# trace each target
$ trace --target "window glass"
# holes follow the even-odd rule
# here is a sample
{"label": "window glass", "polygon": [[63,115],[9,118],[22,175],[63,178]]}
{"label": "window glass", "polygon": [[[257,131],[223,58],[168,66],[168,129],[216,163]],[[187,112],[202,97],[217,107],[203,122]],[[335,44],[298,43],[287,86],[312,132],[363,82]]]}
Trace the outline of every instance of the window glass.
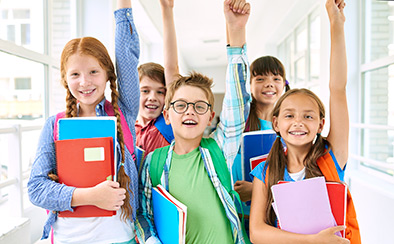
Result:
{"label": "window glass", "polygon": [[315,80],[319,79],[320,73],[320,16],[318,16],[311,20],[310,27],[310,78],[311,80]]}
{"label": "window glass", "polygon": [[365,19],[365,27],[364,38],[365,44],[364,63],[366,63],[382,58],[389,56],[394,55],[394,2],[390,1],[365,1],[366,12],[369,12],[367,19]]}
{"label": "window glass", "polygon": [[44,106],[43,102],[44,92],[44,65],[1,52],[0,53],[0,67],[2,67],[0,71],[0,87],[5,89],[0,89],[0,119],[35,119],[43,117],[43,110]]}
{"label": "window glass", "polygon": [[44,53],[44,27],[43,0],[2,0],[0,3],[0,10],[1,14],[0,23],[0,39],[12,42],[16,44],[37,52]]}

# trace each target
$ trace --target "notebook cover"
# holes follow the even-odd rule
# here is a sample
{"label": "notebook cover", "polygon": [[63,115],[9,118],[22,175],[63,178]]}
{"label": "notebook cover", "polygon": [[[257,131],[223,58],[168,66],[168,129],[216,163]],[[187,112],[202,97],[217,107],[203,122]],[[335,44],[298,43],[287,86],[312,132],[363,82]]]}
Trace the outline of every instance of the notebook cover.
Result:
{"label": "notebook cover", "polygon": [[271,187],[277,216],[279,222],[282,229],[290,232],[302,234],[315,234],[327,228],[337,226],[331,210],[325,179],[324,177],[317,177],[295,182],[289,182],[285,184],[277,184]]}
{"label": "notebook cover", "polygon": [[[59,140],[55,142],[56,147],[57,167],[57,171],[59,179],[59,183],[62,183],[68,186],[72,186],[81,188],[88,187],[92,187],[104,181],[112,178],[115,171],[114,167],[113,146],[113,137],[105,137],[103,138],[71,139],[69,140]],[[86,206],[79,206],[75,207],[73,212],[69,211],[63,211],[59,213],[59,217],[96,217],[111,216],[116,214],[116,211],[110,211],[99,208],[95,206],[88,205]]]}
{"label": "notebook cover", "polygon": [[187,207],[181,203],[172,196],[160,185],[152,188],[152,198],[154,221],[155,225],[160,241],[164,244],[176,244],[174,243],[185,244],[186,225],[187,211]]}

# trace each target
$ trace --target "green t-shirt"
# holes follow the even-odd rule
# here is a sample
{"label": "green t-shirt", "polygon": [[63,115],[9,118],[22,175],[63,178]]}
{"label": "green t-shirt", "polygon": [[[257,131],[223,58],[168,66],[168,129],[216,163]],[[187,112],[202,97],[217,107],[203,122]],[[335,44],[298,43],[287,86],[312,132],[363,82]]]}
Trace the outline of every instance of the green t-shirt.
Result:
{"label": "green t-shirt", "polygon": [[172,160],[168,178],[169,191],[174,197],[187,206],[186,239],[186,243],[234,243],[232,236],[231,225],[225,214],[225,210],[205,169],[201,154],[198,147],[196,149],[187,154],[179,155],[173,152]]}

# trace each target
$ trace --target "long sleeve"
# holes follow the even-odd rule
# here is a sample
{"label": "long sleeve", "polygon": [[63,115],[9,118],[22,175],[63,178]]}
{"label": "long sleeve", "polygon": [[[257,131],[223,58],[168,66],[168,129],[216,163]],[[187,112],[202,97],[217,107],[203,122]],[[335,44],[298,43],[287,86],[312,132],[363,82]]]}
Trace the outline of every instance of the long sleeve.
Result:
{"label": "long sleeve", "polygon": [[46,122],[41,133],[38,145],[38,147],[35,159],[33,163],[29,181],[28,182],[28,193],[30,200],[33,204],[46,209],[54,211],[63,211],[68,210],[72,211],[71,202],[73,192],[76,187],[71,187],[57,183],[48,178],[48,173],[52,171],[56,173],[56,156],[55,145],[53,137],[53,132],[55,116],[51,116]]}
{"label": "long sleeve", "polygon": [[228,63],[226,78],[226,87],[225,96],[223,102],[222,111],[220,115],[220,122],[218,125],[216,130],[210,136],[215,139],[219,146],[222,150],[227,162],[229,170],[231,170],[232,163],[236,156],[239,148],[241,136],[244,129],[249,114],[251,98],[250,92],[249,73],[248,61],[246,54],[246,44],[243,48],[231,47],[227,47]]}
{"label": "long sleeve", "polygon": [[138,238],[142,243],[148,243],[148,238],[150,243],[161,243],[157,237],[156,229],[155,229],[153,221],[152,198],[152,184],[149,171],[152,154],[151,152],[146,158],[141,172],[139,186],[139,197],[140,201],[139,208],[137,212],[136,230]]}

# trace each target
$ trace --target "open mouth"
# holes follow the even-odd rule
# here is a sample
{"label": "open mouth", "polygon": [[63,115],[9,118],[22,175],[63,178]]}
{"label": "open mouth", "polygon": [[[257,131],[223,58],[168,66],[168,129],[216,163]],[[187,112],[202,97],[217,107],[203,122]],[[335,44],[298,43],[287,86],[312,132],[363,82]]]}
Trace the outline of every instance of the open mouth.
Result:
{"label": "open mouth", "polygon": [[88,90],[80,91],[80,93],[84,94],[82,95],[87,95],[92,93],[97,89],[91,89],[93,90]]}
{"label": "open mouth", "polygon": [[154,110],[158,108],[158,106],[154,105],[146,105],[145,108]]}
{"label": "open mouth", "polygon": [[266,92],[262,92],[262,94],[267,95],[276,95],[276,92],[270,91]]}
{"label": "open mouth", "polygon": [[197,122],[193,120],[186,120],[182,122],[182,124],[187,125],[197,125]]}
{"label": "open mouth", "polygon": [[308,133],[306,132],[302,132],[296,131],[294,132],[289,132],[289,134],[298,136],[302,135],[306,135]]}

